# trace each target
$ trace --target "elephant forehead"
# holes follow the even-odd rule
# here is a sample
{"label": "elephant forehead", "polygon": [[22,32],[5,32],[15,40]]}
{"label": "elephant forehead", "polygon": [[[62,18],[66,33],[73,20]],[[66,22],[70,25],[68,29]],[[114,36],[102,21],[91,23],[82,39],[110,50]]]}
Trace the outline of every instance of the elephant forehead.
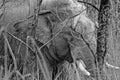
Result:
{"label": "elephant forehead", "polygon": [[68,5],[69,1],[70,0],[43,0],[41,4],[41,8],[44,9],[49,9],[49,10],[56,7],[60,7],[58,8],[65,6],[63,5]]}
{"label": "elephant forehead", "polygon": [[63,38],[58,36],[59,37],[57,37],[53,40],[53,44],[57,47],[61,49],[64,48],[66,48],[68,46],[68,42]]}

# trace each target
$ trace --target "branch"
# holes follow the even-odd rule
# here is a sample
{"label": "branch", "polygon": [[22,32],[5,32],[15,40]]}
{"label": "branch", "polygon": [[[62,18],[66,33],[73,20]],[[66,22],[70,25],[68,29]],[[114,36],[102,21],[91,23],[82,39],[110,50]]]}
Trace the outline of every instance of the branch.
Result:
{"label": "branch", "polygon": [[78,0],[78,2],[87,4],[91,6],[99,12],[99,9],[97,7],[90,3],[84,1],[80,1]]}
{"label": "branch", "polygon": [[[80,35],[82,39],[88,47],[92,54],[94,58],[96,59],[95,53],[94,52],[91,48],[89,43],[87,42],[82,34],[80,34]],[[97,60],[95,60],[95,61],[96,61]]]}

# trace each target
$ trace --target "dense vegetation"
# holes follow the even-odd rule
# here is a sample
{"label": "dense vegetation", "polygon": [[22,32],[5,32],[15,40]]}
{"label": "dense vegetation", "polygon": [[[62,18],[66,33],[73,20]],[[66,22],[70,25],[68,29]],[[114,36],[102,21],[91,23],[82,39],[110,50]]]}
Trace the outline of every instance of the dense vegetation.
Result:
{"label": "dense vegetation", "polygon": [[[89,0],[77,1],[84,5],[82,8],[73,4],[69,6],[69,4],[63,4],[73,0],[62,0],[62,5],[56,2],[52,7],[47,3],[47,7],[41,2],[47,0],[0,0],[0,80],[54,80],[69,80],[119,80],[120,78],[120,39],[120,0]],[[89,75],[83,71],[81,67],[79,70],[80,65],[79,64],[81,60],[84,62],[87,71],[91,73]],[[81,16],[79,18],[73,19],[77,16]],[[63,8],[66,5],[70,7]],[[93,22],[94,28],[91,27]],[[46,8],[49,10],[42,10]],[[53,0],[49,0],[47,1],[49,2]],[[85,23],[88,21],[89,24]],[[79,14],[79,9],[81,11]]]}

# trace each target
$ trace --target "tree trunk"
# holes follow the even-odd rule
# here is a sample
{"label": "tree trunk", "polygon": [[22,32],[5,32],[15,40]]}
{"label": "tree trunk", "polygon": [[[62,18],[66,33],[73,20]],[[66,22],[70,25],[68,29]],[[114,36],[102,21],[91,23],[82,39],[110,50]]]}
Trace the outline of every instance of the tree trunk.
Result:
{"label": "tree trunk", "polygon": [[109,26],[110,14],[110,8],[111,4],[110,6],[110,0],[101,0],[100,9],[100,11],[98,15],[98,21],[99,27],[97,31],[97,49],[96,53],[97,59],[98,64],[97,64],[100,74],[102,80],[107,80],[104,78],[106,77],[102,75],[105,75],[103,73],[103,69],[104,59],[107,52],[107,46],[108,38],[107,40],[108,36],[108,30]]}

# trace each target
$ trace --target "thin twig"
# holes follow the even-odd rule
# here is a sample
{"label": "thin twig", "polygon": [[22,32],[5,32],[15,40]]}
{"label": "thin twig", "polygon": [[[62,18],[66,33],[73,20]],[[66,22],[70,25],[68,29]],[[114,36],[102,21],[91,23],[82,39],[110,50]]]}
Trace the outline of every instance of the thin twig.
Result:
{"label": "thin twig", "polygon": [[[38,62],[42,72],[44,76],[45,80],[51,80],[49,73],[49,70],[48,70],[46,62],[45,61],[47,60],[45,60],[43,55],[41,51],[37,46],[36,42],[35,41],[32,37],[29,37],[30,40],[31,38],[32,44],[34,44],[37,49],[38,54],[37,52],[36,56],[37,55]],[[42,61],[41,61],[39,57],[43,58],[42,59]],[[42,64],[42,62],[43,62],[43,63]]]}
{"label": "thin twig", "polygon": [[17,54],[19,54],[21,47],[21,43],[22,45],[21,41],[18,47]]}
{"label": "thin twig", "polygon": [[4,36],[4,38],[10,51],[10,53],[12,57],[14,64],[14,68],[16,71],[17,67],[17,63],[13,52],[11,48],[7,38],[5,34],[3,34]]}
{"label": "thin twig", "polygon": [[63,69],[57,74],[56,75],[56,76],[54,80],[57,80],[62,73],[64,69]]}
{"label": "thin twig", "polygon": [[26,46],[33,52],[35,51],[27,44],[23,41],[12,34],[8,32],[7,33],[14,38],[22,43]]}

